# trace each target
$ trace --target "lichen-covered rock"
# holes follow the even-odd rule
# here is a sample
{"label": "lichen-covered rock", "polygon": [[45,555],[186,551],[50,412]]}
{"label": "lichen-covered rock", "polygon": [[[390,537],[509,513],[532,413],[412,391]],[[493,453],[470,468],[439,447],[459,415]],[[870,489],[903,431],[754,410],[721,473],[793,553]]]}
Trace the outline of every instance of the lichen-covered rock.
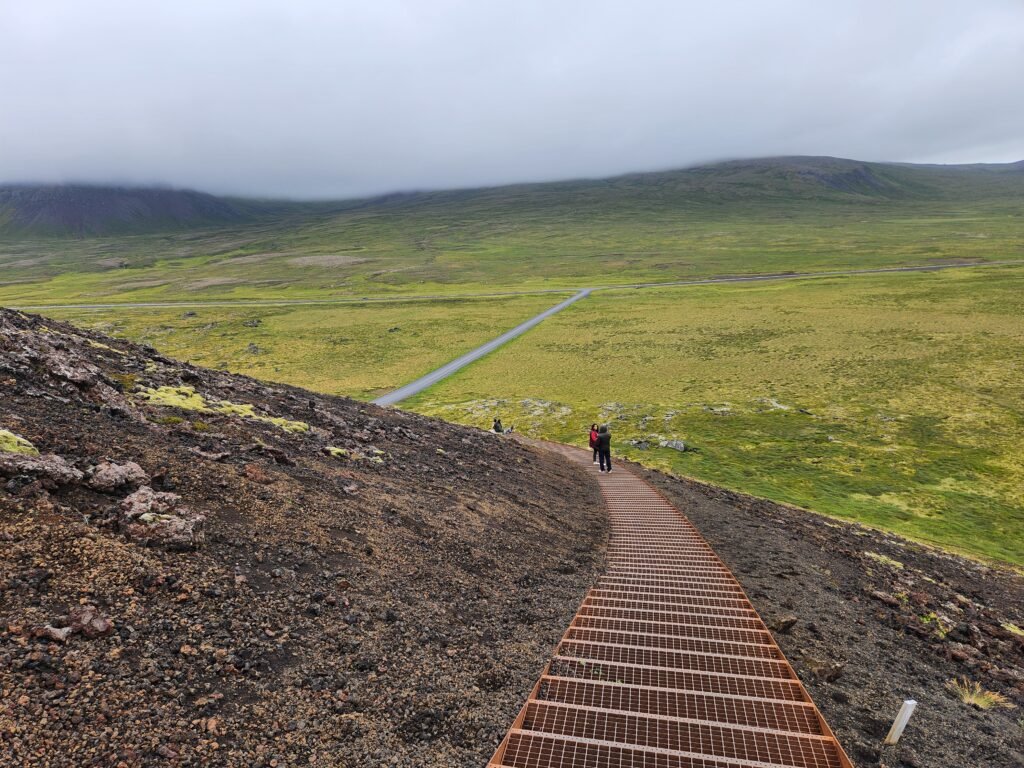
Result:
{"label": "lichen-covered rock", "polygon": [[134,493],[122,500],[120,506],[123,517],[128,521],[133,521],[147,514],[171,514],[178,505],[181,498],[178,494],[166,492],[157,492],[147,485],[140,488]]}
{"label": "lichen-covered rock", "polygon": [[137,463],[129,461],[122,464],[110,462],[103,462],[90,470],[86,482],[92,489],[103,492],[111,492],[124,487],[137,487],[149,482],[149,476]]}
{"label": "lichen-covered rock", "polygon": [[37,456],[16,453],[0,452],[0,476],[14,477],[20,475],[26,475],[39,478],[46,478],[60,485],[64,485],[79,482],[83,479],[84,475],[81,471],[69,465],[62,457],[52,454]]}
{"label": "lichen-covered rock", "polygon": [[674,440],[663,440],[659,442],[659,446],[672,449],[677,451],[684,452],[688,450],[686,443],[684,441],[672,439]]}
{"label": "lichen-covered rock", "polygon": [[120,509],[125,532],[131,538],[144,543],[157,545],[172,550],[190,550],[202,543],[203,537],[201,526],[205,519],[203,515],[195,513],[180,504],[181,498],[178,494],[154,491],[150,486],[143,486],[121,502]]}
{"label": "lichen-covered rock", "polygon": [[78,356],[64,350],[54,349],[44,356],[43,361],[46,366],[53,375],[82,387],[93,387],[99,382],[100,373],[97,367],[83,360]]}
{"label": "lichen-covered rock", "polygon": [[36,456],[39,452],[31,442],[20,436],[6,429],[0,429],[0,452],[12,453]]}

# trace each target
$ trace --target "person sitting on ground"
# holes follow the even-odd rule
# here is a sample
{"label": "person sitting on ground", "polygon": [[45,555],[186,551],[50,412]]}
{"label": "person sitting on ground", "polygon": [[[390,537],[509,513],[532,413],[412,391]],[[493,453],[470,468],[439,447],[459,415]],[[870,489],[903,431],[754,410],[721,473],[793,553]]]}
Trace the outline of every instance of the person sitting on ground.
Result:
{"label": "person sitting on ground", "polygon": [[511,425],[507,430],[506,428],[505,433],[508,434],[514,433],[514,425]]}
{"label": "person sitting on ground", "polygon": [[612,470],[610,446],[611,434],[607,425],[601,425],[598,433],[597,444],[597,449],[599,460],[600,472],[606,472],[610,473]]}
{"label": "person sitting on ground", "polygon": [[504,433],[504,431],[500,418],[495,418],[493,422],[492,429],[495,433],[502,434]]}
{"label": "person sitting on ground", "polygon": [[593,452],[593,462],[596,466],[598,463],[598,451],[597,447],[598,433],[598,429],[596,424],[592,424],[590,428],[589,437],[589,446]]}

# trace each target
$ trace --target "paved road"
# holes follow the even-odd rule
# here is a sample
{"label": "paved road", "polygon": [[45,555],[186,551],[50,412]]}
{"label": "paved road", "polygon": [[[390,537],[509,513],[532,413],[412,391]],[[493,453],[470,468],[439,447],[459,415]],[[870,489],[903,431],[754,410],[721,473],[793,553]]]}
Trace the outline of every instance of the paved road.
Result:
{"label": "paved road", "polygon": [[416,380],[373,401],[377,405],[393,405],[414,395],[442,380],[536,326],[544,320],[580,300],[590,295],[592,289],[583,289],[570,298],[550,308],[492,340]]}
{"label": "paved road", "polygon": [[[579,288],[551,288],[530,290],[455,294],[399,295],[313,299],[249,300],[99,303],[17,305],[10,308],[25,311],[45,311],[49,309],[98,309],[171,308],[290,306],[352,304],[375,302],[397,302],[471,299],[571,293]],[[956,268],[961,269],[1024,264],[1022,260],[996,261],[964,263],[946,263],[929,265],[820,272],[797,272],[745,276],[741,275],[704,278],[679,281],[616,284],[593,287],[586,290],[594,291],[694,286],[724,283],[737,283],[818,278],[908,272],[931,272]]]}

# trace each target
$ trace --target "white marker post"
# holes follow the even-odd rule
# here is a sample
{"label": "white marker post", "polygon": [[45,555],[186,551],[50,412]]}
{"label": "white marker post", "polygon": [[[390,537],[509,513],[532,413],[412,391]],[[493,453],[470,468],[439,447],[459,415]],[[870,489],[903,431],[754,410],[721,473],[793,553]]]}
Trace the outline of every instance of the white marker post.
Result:
{"label": "white marker post", "polygon": [[883,744],[890,745],[895,745],[900,738],[907,724],[917,705],[916,700],[905,700],[900,709],[892,726]]}

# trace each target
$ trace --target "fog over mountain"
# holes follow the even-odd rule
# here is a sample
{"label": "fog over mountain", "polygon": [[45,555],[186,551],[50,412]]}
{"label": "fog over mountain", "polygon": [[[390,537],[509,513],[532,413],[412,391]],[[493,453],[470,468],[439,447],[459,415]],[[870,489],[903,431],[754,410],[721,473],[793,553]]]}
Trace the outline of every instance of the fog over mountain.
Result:
{"label": "fog over mountain", "polygon": [[123,184],[165,184],[247,196],[345,197],[397,190],[497,184],[678,167],[724,158],[803,153],[920,162],[1004,162],[1024,158],[1024,101],[1016,97],[1024,64],[1024,5],[1017,0],[820,3],[809,0],[693,2],[547,0],[497,4],[431,0],[347,0],[175,2],[0,0],[0,81],[5,98],[0,128],[0,183],[84,181]]}

